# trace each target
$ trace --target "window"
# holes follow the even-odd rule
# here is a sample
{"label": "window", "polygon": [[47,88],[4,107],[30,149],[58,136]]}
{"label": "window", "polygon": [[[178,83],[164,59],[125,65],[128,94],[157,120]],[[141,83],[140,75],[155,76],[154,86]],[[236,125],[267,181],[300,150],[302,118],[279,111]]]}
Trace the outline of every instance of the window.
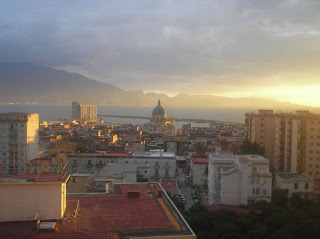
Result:
{"label": "window", "polygon": [[147,173],[147,170],[145,170],[144,173]]}
{"label": "window", "polygon": [[128,162],[129,161],[125,161],[126,165]]}
{"label": "window", "polygon": [[256,183],[259,184],[260,184],[260,178],[256,178]]}
{"label": "window", "polygon": [[305,189],[308,189],[309,188],[309,184],[307,183],[305,183]]}
{"label": "window", "polygon": [[263,195],[267,195],[267,189],[264,189],[263,191]]}
{"label": "window", "polygon": [[312,161],[313,159],[313,157],[310,157],[309,160]]}
{"label": "window", "polygon": [[114,161],[112,160],[109,162],[114,163]]}
{"label": "window", "polygon": [[76,158],[73,162],[73,165],[77,165],[77,161]]}
{"label": "window", "polygon": [[266,179],[264,179],[263,183],[266,184],[268,183],[268,180]]}
{"label": "window", "polygon": [[145,161],[145,164],[148,164],[148,161]]}
{"label": "window", "polygon": [[23,124],[19,125],[23,128],[25,125]]}
{"label": "window", "polygon": [[2,156],[6,156],[6,153],[4,152],[3,151]]}
{"label": "window", "polygon": [[298,189],[298,183],[295,183],[294,188],[294,189]]}
{"label": "window", "polygon": [[256,188],[256,194],[260,195],[260,188]]}
{"label": "window", "polygon": [[88,165],[91,165],[91,160],[88,160]]}
{"label": "window", "polygon": [[255,184],[255,178],[251,178],[251,183],[254,184]]}
{"label": "window", "polygon": [[253,166],[252,173],[256,174],[257,173],[257,169],[258,168],[254,167]]}

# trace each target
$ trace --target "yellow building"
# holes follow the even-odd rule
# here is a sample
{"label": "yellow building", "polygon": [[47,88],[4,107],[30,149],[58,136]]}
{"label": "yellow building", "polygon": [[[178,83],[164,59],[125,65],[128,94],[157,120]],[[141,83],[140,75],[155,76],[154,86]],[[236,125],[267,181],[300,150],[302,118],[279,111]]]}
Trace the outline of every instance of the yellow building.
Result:
{"label": "yellow building", "polygon": [[161,103],[159,99],[157,106],[153,109],[152,113],[152,117],[151,121],[143,126],[143,130],[144,132],[162,134],[175,135],[175,126],[174,128],[175,120],[172,118],[168,119],[166,110],[161,106]]}

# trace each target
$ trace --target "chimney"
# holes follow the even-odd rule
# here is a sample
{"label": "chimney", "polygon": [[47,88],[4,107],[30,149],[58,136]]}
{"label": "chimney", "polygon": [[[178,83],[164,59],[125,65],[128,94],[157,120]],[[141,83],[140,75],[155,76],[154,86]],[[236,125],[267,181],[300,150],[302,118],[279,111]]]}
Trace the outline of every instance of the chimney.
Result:
{"label": "chimney", "polygon": [[109,179],[106,181],[105,188],[105,193],[109,193],[113,191],[113,181],[115,180],[111,179]]}

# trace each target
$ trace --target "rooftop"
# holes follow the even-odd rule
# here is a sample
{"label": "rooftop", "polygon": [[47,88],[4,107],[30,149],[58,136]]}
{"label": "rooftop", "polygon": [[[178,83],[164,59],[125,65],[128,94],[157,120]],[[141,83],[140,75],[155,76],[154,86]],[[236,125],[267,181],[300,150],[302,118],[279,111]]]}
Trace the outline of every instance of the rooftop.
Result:
{"label": "rooftop", "polygon": [[59,174],[50,174],[22,175],[13,175],[9,174],[11,175],[0,175],[0,183],[22,183],[41,182],[65,182],[69,179],[70,175],[68,174],[64,174],[61,178]]}
{"label": "rooftop", "polygon": [[[177,237],[182,237],[197,238],[177,210],[164,194],[160,197],[156,197],[154,193],[158,184],[149,183],[151,184],[126,184],[114,185],[114,193],[108,194],[96,194],[68,195],[67,200],[79,200],[80,204],[80,210],[79,215],[73,222],[72,220],[59,222],[56,232],[35,232],[32,222],[10,222],[0,223],[0,237],[11,238],[75,238],[79,239],[86,238],[121,238],[144,237],[162,237],[169,236],[170,238]],[[140,191],[140,198],[131,198],[127,196],[127,192],[134,192],[136,196],[136,191]]]}
{"label": "rooftop", "polygon": [[169,191],[175,191],[177,190],[177,186],[176,181],[162,181],[162,183],[161,184],[164,189],[164,190]]}
{"label": "rooftop", "polygon": [[308,177],[308,176],[304,174],[294,173],[282,173],[276,172],[276,176],[277,175],[282,178],[285,179],[311,179],[311,177]]}
{"label": "rooftop", "polygon": [[191,156],[190,158],[193,164],[208,164],[208,158],[206,157],[197,157]]}

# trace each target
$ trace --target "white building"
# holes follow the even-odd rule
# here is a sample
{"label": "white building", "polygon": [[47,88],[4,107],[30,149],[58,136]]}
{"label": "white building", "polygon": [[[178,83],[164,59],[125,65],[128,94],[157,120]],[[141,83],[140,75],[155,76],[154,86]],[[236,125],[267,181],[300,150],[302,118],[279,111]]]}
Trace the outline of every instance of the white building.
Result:
{"label": "white building", "polygon": [[0,174],[7,174],[9,173],[14,174],[22,174],[26,166],[27,162],[33,159],[38,157],[39,139],[39,115],[35,113],[0,113]]}
{"label": "white building", "polygon": [[208,158],[206,157],[197,157],[191,156],[190,158],[191,174],[192,184],[195,185],[207,185],[208,175]]}
{"label": "white building", "polygon": [[175,153],[171,152],[136,152],[131,155],[127,153],[109,153],[101,154],[97,153],[93,154],[67,154],[68,158],[68,162],[67,171],[70,173],[93,173],[102,170],[106,165],[110,163],[118,166],[127,167],[135,167],[137,174],[141,175],[146,178],[150,180],[157,180],[161,178],[171,178],[175,177],[176,167],[176,157]]}
{"label": "white building", "polygon": [[209,204],[223,204],[236,205],[245,204],[243,205],[251,204],[259,200],[271,201],[272,181],[272,176],[269,170],[269,161],[261,156],[253,155],[209,154],[208,171],[208,188]]}
{"label": "white building", "polygon": [[281,189],[288,190],[288,197],[291,197],[293,193],[297,193],[301,195],[303,197],[307,199],[312,199],[310,198],[313,193],[313,178],[312,178],[305,174],[291,173],[275,173],[275,187]]}
{"label": "white building", "polygon": [[96,105],[80,104],[77,102],[72,102],[72,119],[75,120],[91,122],[97,122],[97,107]]}

